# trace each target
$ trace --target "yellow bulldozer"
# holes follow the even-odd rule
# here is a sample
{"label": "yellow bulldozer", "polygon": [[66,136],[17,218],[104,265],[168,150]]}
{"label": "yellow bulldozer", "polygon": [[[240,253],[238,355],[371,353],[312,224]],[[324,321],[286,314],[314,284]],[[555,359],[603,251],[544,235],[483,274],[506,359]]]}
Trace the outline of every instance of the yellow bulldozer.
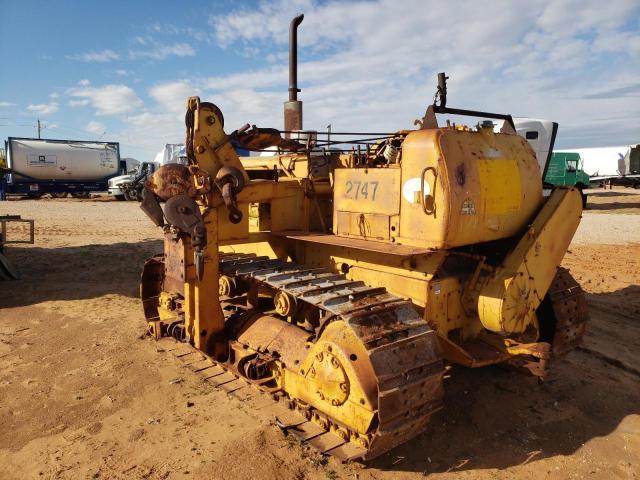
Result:
{"label": "yellow bulldozer", "polygon": [[[221,110],[213,104],[190,97],[186,115],[186,149],[189,165],[165,164],[146,182],[142,208],[164,233],[164,253],[146,261],[140,290],[149,331],[156,339],[171,338],[183,356],[197,351],[197,369],[216,386],[279,400],[292,415],[277,417],[278,425],[322,451],[344,460],[373,458],[418,435],[442,405],[445,364],[457,364],[472,368],[504,363],[544,379],[552,362],[581,341],[587,316],[583,292],[570,274],[559,266],[581,219],[581,193],[573,188],[557,188],[545,197],[540,169],[531,146],[515,132],[510,115],[448,108],[445,74],[439,74],[436,99],[415,128],[353,141],[334,132],[323,141],[317,132],[302,131],[302,103],[297,98],[295,42],[299,16],[291,24],[292,51],[289,98],[285,105],[285,131],[247,125],[227,135]],[[493,122],[485,120],[474,127],[453,124],[437,125],[439,113],[504,120],[501,131],[495,132]],[[273,152],[271,156],[238,157],[236,148]]]}

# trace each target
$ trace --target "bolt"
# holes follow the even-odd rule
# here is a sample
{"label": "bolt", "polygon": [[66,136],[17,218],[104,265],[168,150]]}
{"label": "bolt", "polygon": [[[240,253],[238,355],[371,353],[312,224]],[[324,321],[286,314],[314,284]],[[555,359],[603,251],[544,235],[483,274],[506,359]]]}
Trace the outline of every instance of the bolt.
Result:
{"label": "bolt", "polygon": [[343,382],[343,383],[340,384],[340,390],[345,393],[347,393],[347,384]]}
{"label": "bolt", "polygon": [[206,117],[206,123],[209,125],[213,125],[215,122],[215,117],[211,115],[210,115]]}
{"label": "bolt", "polygon": [[320,352],[316,354],[316,357],[317,361],[321,362],[323,359],[323,354],[324,353]]}
{"label": "bolt", "polygon": [[337,369],[340,367],[340,364],[337,359],[333,358],[331,361],[332,366]]}
{"label": "bolt", "polygon": [[202,154],[200,153],[204,153],[205,149],[204,146],[201,145],[196,148],[196,152]]}
{"label": "bolt", "polygon": [[337,399],[333,399],[331,402],[331,405],[334,406],[338,406],[339,404],[339,403]]}
{"label": "bolt", "polygon": [[322,392],[318,391],[316,393],[321,400],[325,400],[323,399],[325,398]]}

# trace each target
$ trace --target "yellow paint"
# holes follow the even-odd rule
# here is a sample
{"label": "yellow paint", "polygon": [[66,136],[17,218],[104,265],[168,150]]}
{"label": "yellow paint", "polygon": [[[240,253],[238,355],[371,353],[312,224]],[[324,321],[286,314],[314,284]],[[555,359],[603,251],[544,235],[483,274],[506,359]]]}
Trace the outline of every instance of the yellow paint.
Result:
{"label": "yellow paint", "polygon": [[482,287],[478,299],[478,313],[483,326],[490,331],[507,334],[522,333],[530,326],[536,324],[536,316],[535,312],[555,277],[557,268],[565,254],[579,223],[582,210],[580,192],[574,188],[556,188],[528,230],[515,247],[507,256],[500,267],[482,281]]}
{"label": "yellow paint", "polygon": [[444,128],[418,130],[408,135],[403,144],[401,184],[422,186],[423,199],[411,197],[409,187],[406,196],[396,191],[396,196],[401,200],[398,230],[391,237],[396,243],[439,249],[447,249],[507,238],[518,234],[539,208],[542,202],[542,188],[537,160],[530,148],[525,148],[526,140],[516,135],[495,134],[489,131],[477,132],[466,130]]}
{"label": "yellow paint", "polygon": [[400,207],[400,198],[398,194],[400,187],[400,169],[396,168],[360,169],[338,169],[335,173],[334,189],[335,207],[335,212],[352,212],[383,215],[398,215]]}
{"label": "yellow paint", "polygon": [[[535,310],[547,291],[580,219],[579,195],[573,190],[558,189],[540,210],[543,203],[537,161],[520,137],[461,128],[425,129],[409,133],[404,141],[401,162],[392,166],[353,168],[355,156],[331,154],[326,172],[314,173],[314,160],[301,153],[255,159],[239,159],[228,142],[219,119],[212,110],[197,108],[193,134],[194,147],[202,147],[196,157],[197,165],[213,178],[223,165],[240,169],[248,181],[249,173],[276,167],[282,174],[278,182],[250,180],[236,198],[244,217],[239,224],[230,224],[220,193],[215,186],[198,197],[207,232],[204,277],[196,279],[192,248],[187,240],[181,253],[165,245],[165,252],[184,280],[182,292],[162,292],[159,298],[160,322],[176,318],[175,296],[183,295],[185,324],[194,347],[215,354],[211,338],[225,328],[218,294],[219,252],[253,253],[344,273],[347,278],[374,287],[380,286],[400,297],[410,299],[439,337],[446,359],[472,367],[501,362],[536,347],[497,346],[493,356],[479,354],[467,345],[480,341],[486,330],[503,334],[519,334],[536,323]],[[250,347],[261,352],[278,335],[286,337],[280,348],[287,351],[274,361],[278,384],[291,397],[314,407],[351,431],[365,436],[375,422],[379,386],[364,346],[348,325],[339,319],[322,326],[320,337],[310,341],[312,331],[303,331],[271,313],[270,329],[255,333],[261,344]],[[456,247],[476,245],[499,239],[505,240],[504,257],[487,266],[484,257]],[[287,232],[318,232],[323,228],[346,242],[340,246],[287,238]],[[422,252],[411,256],[378,251],[384,243],[423,247]],[[376,242],[378,249],[356,248],[352,236]],[[408,187],[406,196],[401,193],[406,182],[417,183],[422,191]],[[533,217],[532,231],[521,234]],[[200,105],[194,98],[189,105]]]}
{"label": "yellow paint", "polygon": [[481,159],[477,161],[483,207],[486,213],[491,215],[496,214],[504,214],[519,210],[521,205],[520,173],[517,162],[512,159],[498,158],[500,159]]}
{"label": "yellow paint", "polygon": [[[356,432],[363,434],[368,432],[377,406],[377,381],[366,350],[353,331],[340,320],[330,324],[324,331],[320,339],[312,345],[305,359],[298,369],[285,368],[283,375],[284,388],[290,396],[306,402]],[[360,359],[354,361],[349,357]]]}

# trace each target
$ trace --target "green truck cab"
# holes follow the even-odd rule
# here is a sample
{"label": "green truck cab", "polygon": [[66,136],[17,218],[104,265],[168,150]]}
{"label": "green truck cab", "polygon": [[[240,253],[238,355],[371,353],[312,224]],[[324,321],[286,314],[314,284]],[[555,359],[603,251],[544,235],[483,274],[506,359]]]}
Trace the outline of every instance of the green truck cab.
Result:
{"label": "green truck cab", "polygon": [[583,207],[586,207],[586,194],[582,191],[590,186],[590,176],[583,171],[583,163],[579,154],[574,152],[554,152],[549,162],[544,180],[545,183],[560,186],[576,186],[582,193],[583,203]]}

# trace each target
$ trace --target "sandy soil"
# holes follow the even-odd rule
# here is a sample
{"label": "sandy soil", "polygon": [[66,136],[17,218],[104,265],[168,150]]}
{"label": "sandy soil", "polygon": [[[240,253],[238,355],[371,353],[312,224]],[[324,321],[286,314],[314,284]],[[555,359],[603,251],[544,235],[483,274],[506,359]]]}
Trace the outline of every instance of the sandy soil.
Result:
{"label": "sandy soil", "polygon": [[[24,274],[24,279],[0,285],[0,479],[45,478],[173,479],[182,478],[365,479],[466,478],[638,478],[640,470],[640,249],[637,227],[629,228],[627,222],[640,216],[601,214],[617,212],[618,196],[591,196],[600,213],[589,212],[564,262],[587,291],[592,320],[584,345],[556,366],[554,376],[542,386],[530,378],[498,368],[470,371],[454,367],[446,386],[446,405],[423,435],[367,465],[344,465],[315,453],[284,437],[271,421],[249,406],[202,382],[153,341],[141,335],[145,326],[137,296],[139,270],[144,259],[162,248],[158,233],[134,204],[100,200],[29,200],[0,203],[0,214],[18,213],[36,220],[36,245],[9,248],[7,255]],[[632,213],[640,213],[640,195],[624,199]]]}
{"label": "sandy soil", "polygon": [[585,190],[587,194],[587,210],[591,213],[611,213],[640,214],[640,190],[631,188],[621,187],[615,187],[612,189],[596,188]]}

